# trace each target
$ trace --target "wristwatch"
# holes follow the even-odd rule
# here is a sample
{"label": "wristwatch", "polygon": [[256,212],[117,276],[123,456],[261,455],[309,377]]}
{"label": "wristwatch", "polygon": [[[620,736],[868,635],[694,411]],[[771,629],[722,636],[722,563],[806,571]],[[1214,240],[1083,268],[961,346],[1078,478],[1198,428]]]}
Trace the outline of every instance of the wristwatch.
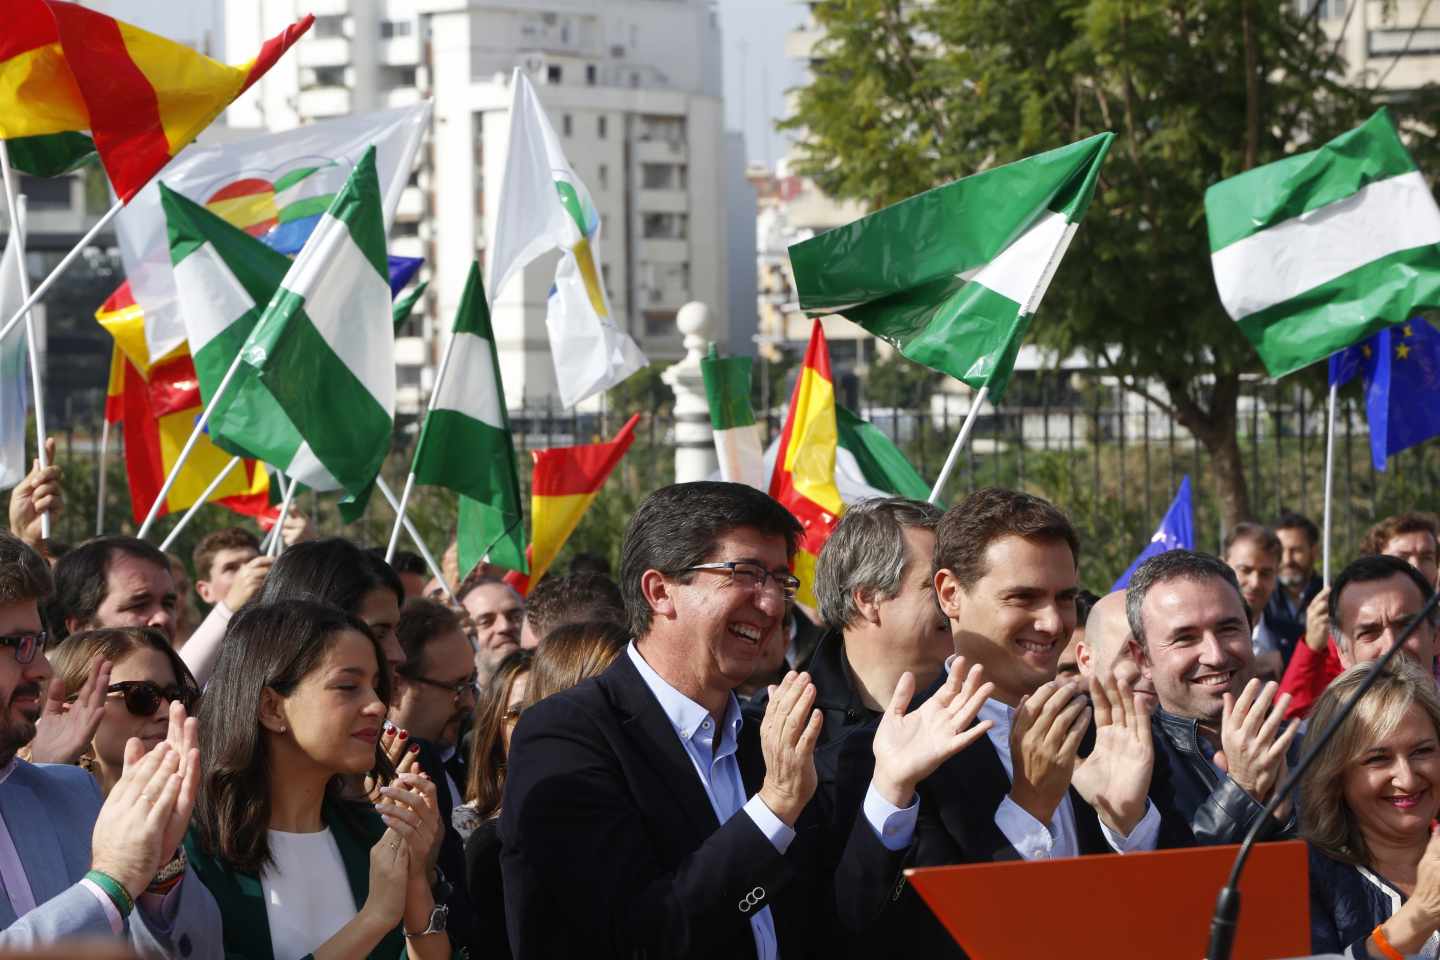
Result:
{"label": "wristwatch", "polygon": [[433,908],[429,919],[429,923],[425,930],[415,933],[404,931],[405,939],[417,939],[428,935],[445,932],[447,926],[449,907],[442,903],[437,903]]}

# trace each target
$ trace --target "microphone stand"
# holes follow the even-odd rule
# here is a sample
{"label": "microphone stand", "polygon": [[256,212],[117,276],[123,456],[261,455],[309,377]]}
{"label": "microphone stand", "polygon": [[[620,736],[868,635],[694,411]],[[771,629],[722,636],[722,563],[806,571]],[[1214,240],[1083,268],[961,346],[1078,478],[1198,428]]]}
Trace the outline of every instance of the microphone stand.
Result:
{"label": "microphone stand", "polygon": [[1276,810],[1294,790],[1300,779],[1319,753],[1329,742],[1357,704],[1399,652],[1415,629],[1433,615],[1440,597],[1440,591],[1435,591],[1429,598],[1419,613],[1402,631],[1390,649],[1373,664],[1373,668],[1352,696],[1341,706],[1311,749],[1301,757],[1296,767],[1276,790],[1248,832],[1238,852],[1226,885],[1219,894],[1211,925],[1207,960],[1229,960],[1238,923],[1240,907],[1239,879],[1260,832],[1270,823]]}

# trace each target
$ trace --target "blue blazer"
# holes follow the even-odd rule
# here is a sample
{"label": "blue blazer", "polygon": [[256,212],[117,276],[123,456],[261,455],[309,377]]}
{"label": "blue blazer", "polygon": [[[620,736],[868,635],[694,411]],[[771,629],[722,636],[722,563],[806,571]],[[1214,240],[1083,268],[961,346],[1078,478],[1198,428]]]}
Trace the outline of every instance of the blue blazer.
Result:
{"label": "blue blazer", "polygon": [[[1368,869],[1335,860],[1311,844],[1309,848],[1310,900],[1312,947],[1313,952],[1363,958],[1369,957],[1366,942],[1376,926],[1389,919],[1407,899],[1398,889]],[[1427,950],[1433,951],[1440,939],[1433,934],[1426,946]],[[1424,956],[1433,956],[1434,952],[1426,952]]]}
{"label": "blue blazer", "polygon": [[[110,937],[114,935],[106,912],[92,892],[78,883],[90,868],[92,831],[103,799],[92,775],[77,767],[61,765],[34,765],[17,759],[15,768],[0,787],[0,813],[18,853],[37,906],[18,919],[6,892],[0,891],[0,949],[25,949],[72,937]],[[219,912],[213,898],[192,871],[188,871],[177,892],[179,899],[173,924],[167,929],[137,906],[125,924],[129,941],[142,958],[209,958],[222,956]]]}

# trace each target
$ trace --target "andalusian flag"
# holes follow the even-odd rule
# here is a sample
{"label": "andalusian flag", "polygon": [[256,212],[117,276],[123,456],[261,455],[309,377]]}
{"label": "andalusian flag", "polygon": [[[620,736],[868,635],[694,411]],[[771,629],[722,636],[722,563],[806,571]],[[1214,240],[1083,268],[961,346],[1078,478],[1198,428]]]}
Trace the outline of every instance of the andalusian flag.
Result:
{"label": "andalusian flag", "polygon": [[1213,268],[1221,303],[1256,349],[1270,374],[1278,377],[1308,365],[1396,323],[1409,319],[1417,310],[1440,307],[1440,213],[1429,187],[1403,145],[1384,107],[1361,126],[1314,150],[1251,170],[1212,186],[1204,197]]}
{"label": "andalusian flag", "polygon": [[[263,75],[309,27],[314,17],[309,15],[266,43],[254,60],[237,66],[223,65],[177,43],[73,3],[56,0],[8,0],[0,38],[0,139],[27,138],[89,131],[117,195],[126,202],[237,97]],[[48,145],[63,168],[83,146],[73,139]]]}
{"label": "andalusian flag", "polygon": [[447,487],[462,495],[458,538],[461,567],[468,571],[483,559],[510,570],[526,571],[521,502],[517,468],[500,369],[478,264],[473,261],[453,328],[448,367],[421,430],[412,467],[417,482]]}
{"label": "andalusian flag", "polygon": [[258,374],[254,387],[266,389],[286,412],[302,440],[297,448],[262,452],[248,438],[226,433],[233,441],[311,487],[315,478],[332,477],[352,498],[366,495],[387,453],[392,433],[396,389],[393,326],[385,251],[385,230],[373,147],[365,153],[293,264],[241,350],[242,357]]}
{"label": "andalusian flag", "polygon": [[801,308],[813,314],[837,313],[895,345],[904,356],[979,389],[987,386],[993,403],[1003,394],[1029,324],[1092,198],[1098,174],[1114,135],[1105,133],[927,191],[789,248]]}
{"label": "andalusian flag", "polygon": [[721,480],[742,483],[761,490],[765,488],[764,456],[759,427],[750,403],[752,360],[748,357],[720,358],[713,343],[708,354],[701,362]]}
{"label": "andalusian flag", "polygon": [[[28,412],[31,401],[26,330],[22,329],[0,343],[0,489],[7,489],[19,483],[28,473],[25,445]],[[13,315],[25,300],[21,294],[24,265],[20,240],[20,230],[10,229],[0,259],[0,315],[8,317]]]}
{"label": "andalusian flag", "polygon": [[[106,419],[113,423],[123,423],[125,430],[125,462],[133,516],[137,524],[144,519],[188,438],[203,407],[194,362],[184,348],[152,361],[144,350],[143,315],[128,297],[128,288],[122,287],[96,311],[96,319],[114,337],[110,378],[107,388]],[[160,515],[190,508],[213,478],[230,463],[232,455],[214,445],[208,436],[202,435],[167,496]],[[264,467],[248,459],[241,469],[232,471],[209,498],[236,512],[257,517],[269,511],[269,481]]]}
{"label": "andalusian flag", "polygon": [[422,281],[413,290],[396,300],[392,308],[392,321],[397,337],[402,326],[409,318],[415,305],[424,293],[428,285],[428,281]]}
{"label": "andalusian flag", "polygon": [[793,513],[804,528],[804,537],[795,558],[795,572],[801,583],[796,600],[814,608],[813,584],[815,560],[845,507],[835,481],[837,438],[836,403],[828,349],[820,320],[813,323],[810,342],[794,388],[768,493]]}
{"label": "andalusian flag", "polygon": [[510,277],[544,253],[558,248],[562,253],[548,301],[546,318],[560,398],[567,407],[614,386],[649,363],[634,341],[616,325],[606,293],[599,248],[601,220],[587,188],[572,169],[530,83],[518,67],[512,78],[513,96],[510,112],[509,145],[493,240],[490,285],[492,304]]}
{"label": "andalusian flag", "polygon": [[[265,309],[281,285],[291,265],[290,259],[161,183],[161,192],[168,228],[178,300],[203,399],[210,402]],[[235,454],[266,459],[271,452],[297,450],[305,441],[271,393],[255,382],[256,372],[242,362],[207,428],[212,439]],[[307,484],[318,490],[338,489],[339,483],[319,466],[305,474]]]}
{"label": "andalusian flag", "polygon": [[634,414],[611,441],[598,444],[547,449],[533,452],[534,464],[532,480],[531,527],[531,543],[528,549],[529,575],[511,573],[504,578],[523,595],[544,575],[598,494],[605,481],[634,440],[634,431],[641,415]]}

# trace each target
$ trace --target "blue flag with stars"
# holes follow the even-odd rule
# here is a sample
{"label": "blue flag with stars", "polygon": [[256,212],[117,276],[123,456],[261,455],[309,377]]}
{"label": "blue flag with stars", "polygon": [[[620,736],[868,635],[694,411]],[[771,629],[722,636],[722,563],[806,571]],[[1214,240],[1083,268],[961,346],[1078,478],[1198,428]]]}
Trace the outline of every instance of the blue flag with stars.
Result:
{"label": "blue flag with stars", "polygon": [[1371,347],[1362,357],[1361,370],[1364,377],[1373,464],[1376,470],[1385,471],[1388,458],[1440,434],[1440,332],[1422,317],[1406,323],[1386,328],[1362,345]]}
{"label": "blue flag with stars", "polygon": [[1111,587],[1111,592],[1125,589],[1134,573],[1143,562],[1156,555],[1174,549],[1195,549],[1193,504],[1190,478],[1187,473],[1183,477],[1176,494],[1150,541],[1128,568]]}

